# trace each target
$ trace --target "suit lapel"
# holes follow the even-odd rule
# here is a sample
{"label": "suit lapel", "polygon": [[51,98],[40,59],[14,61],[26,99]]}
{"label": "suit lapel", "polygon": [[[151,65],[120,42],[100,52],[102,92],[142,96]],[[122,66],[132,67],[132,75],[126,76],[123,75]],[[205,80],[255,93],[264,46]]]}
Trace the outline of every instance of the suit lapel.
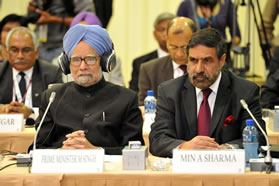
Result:
{"label": "suit lapel", "polygon": [[189,128],[189,133],[190,139],[197,135],[197,118],[196,99],[195,90],[194,86],[190,83],[188,77],[185,83],[183,91],[181,92],[182,96],[182,100],[185,113],[187,119],[187,123]]}
{"label": "suit lapel", "polygon": [[38,64],[38,60],[35,65],[34,65],[32,77],[32,101],[33,107],[38,107],[40,104],[40,92],[44,89],[43,86],[46,83],[42,82],[42,80],[40,75],[40,71],[37,62]]}
{"label": "suit lapel", "polygon": [[170,56],[168,56],[165,61],[161,61],[163,62],[162,65],[162,74],[165,78],[164,79],[170,80],[168,79],[173,79],[173,67],[172,60]]}
{"label": "suit lapel", "polygon": [[216,128],[223,113],[230,97],[230,83],[231,83],[226,72],[223,71],[222,73],[222,77],[220,82],[217,94],[215,103],[212,117],[211,122],[210,129],[210,133],[209,135],[211,136]]}
{"label": "suit lapel", "polygon": [[7,85],[5,89],[3,86],[3,90],[5,90],[4,93],[4,99],[5,97],[7,98],[7,102],[8,104],[11,100],[12,102],[13,96],[13,92],[14,94],[13,87],[14,86],[13,77],[12,68],[10,64],[7,69],[6,76],[4,77],[8,77],[5,81],[6,85]]}

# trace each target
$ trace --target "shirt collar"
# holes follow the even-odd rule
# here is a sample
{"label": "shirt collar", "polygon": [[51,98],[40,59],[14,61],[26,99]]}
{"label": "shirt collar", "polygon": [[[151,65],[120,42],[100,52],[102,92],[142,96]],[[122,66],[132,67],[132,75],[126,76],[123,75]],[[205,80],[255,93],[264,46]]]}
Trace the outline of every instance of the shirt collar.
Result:
{"label": "shirt collar", "polygon": [[166,52],[160,48],[157,49],[158,58],[164,57],[168,55],[170,54],[167,52]]}
{"label": "shirt collar", "polygon": [[[28,78],[31,78],[32,76],[33,71],[33,67],[31,67],[31,68],[25,71],[23,71]],[[19,71],[14,68],[12,68],[13,74],[15,77],[17,76],[19,72],[22,72],[20,71]]]}
{"label": "shirt collar", "polygon": [[178,64],[172,60],[173,68],[174,70],[178,68],[179,68],[180,64]]}
{"label": "shirt collar", "polygon": [[[220,82],[222,74],[222,73],[221,71],[218,77],[214,83],[209,87],[212,91],[214,93],[217,95],[217,93]],[[198,96],[198,95],[201,90],[200,88],[195,87],[196,91],[196,96]]]}

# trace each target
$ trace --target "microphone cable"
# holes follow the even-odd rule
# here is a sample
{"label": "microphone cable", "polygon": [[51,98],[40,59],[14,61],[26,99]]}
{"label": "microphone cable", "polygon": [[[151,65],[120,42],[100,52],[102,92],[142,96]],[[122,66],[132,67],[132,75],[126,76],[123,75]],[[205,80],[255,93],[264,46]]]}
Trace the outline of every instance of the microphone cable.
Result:
{"label": "microphone cable", "polygon": [[42,143],[41,146],[44,145],[52,132],[55,126],[56,122],[55,118],[56,118],[57,114],[57,112],[58,108],[61,103],[61,102],[65,96],[68,90],[69,84],[68,84],[66,88],[66,90],[62,96],[59,100],[59,102],[57,104],[55,111],[55,116],[53,119],[54,121],[52,127],[49,132],[48,134]]}

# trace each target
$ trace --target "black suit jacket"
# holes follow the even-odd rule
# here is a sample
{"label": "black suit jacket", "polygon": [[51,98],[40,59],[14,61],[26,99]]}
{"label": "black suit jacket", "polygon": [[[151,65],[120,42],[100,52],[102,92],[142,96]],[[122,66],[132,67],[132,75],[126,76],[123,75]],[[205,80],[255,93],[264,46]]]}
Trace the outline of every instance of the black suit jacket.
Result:
{"label": "black suit jacket", "polygon": [[[36,61],[35,65],[33,66],[32,83],[32,101],[33,107],[39,107],[40,105],[40,97],[42,92],[47,89],[49,84],[58,83],[62,83],[62,76],[61,72],[58,67],[49,63],[41,61]],[[0,103],[3,104],[7,104],[11,102],[12,101],[13,93],[13,83],[12,66],[6,61],[2,62],[4,63],[0,63],[0,83],[1,87],[0,92]]]}
{"label": "black suit jacket", "polygon": [[[149,138],[150,142],[150,151],[153,155],[167,157],[172,157],[172,150],[180,145],[184,141],[188,141],[197,136],[197,105],[195,87],[190,83],[187,75],[183,76],[163,83],[159,86],[159,90],[157,106],[157,114],[151,130]],[[215,141],[220,144],[231,143],[242,144],[242,132],[245,126],[246,126],[245,121],[250,118],[248,112],[241,107],[240,100],[245,99],[251,111],[264,129],[265,129],[265,124],[261,117],[261,108],[259,100],[259,88],[256,84],[240,78],[227,71],[223,71],[217,94],[210,127],[210,137],[215,138]],[[233,116],[236,120],[225,127],[224,122],[229,116]],[[260,145],[264,144],[263,135],[259,132]]]}
{"label": "black suit jacket", "polygon": [[132,78],[130,82],[129,88],[137,92],[139,91],[138,85],[139,73],[141,64],[142,64],[156,58],[158,58],[158,55],[157,50],[156,50],[144,55],[137,58],[133,61],[133,65]]}
{"label": "black suit jacket", "polygon": [[139,77],[139,84],[138,82],[139,88],[138,97],[140,106],[143,105],[144,100],[147,95],[147,91],[149,90],[153,90],[154,91],[154,95],[157,99],[157,91],[159,84],[168,80],[173,79],[173,66],[171,57],[169,55],[161,58],[154,59],[151,61],[142,65],[141,65]]}
{"label": "black suit jacket", "polygon": [[43,93],[40,110],[40,114],[36,122],[37,127],[47,106],[51,92],[56,92],[56,97],[50,108],[39,133],[38,132],[37,148],[61,148],[63,144],[61,143],[66,139],[65,135],[78,130],[84,130],[86,134],[86,137],[93,145],[105,148],[105,154],[122,154],[122,148],[128,145],[128,141],[140,141],[144,144],[142,133],[142,116],[137,104],[137,96],[135,92],[126,88],[113,84],[102,79],[101,81],[94,85],[86,88],[78,85],[73,82],[66,83],[62,85],[55,86]]}
{"label": "black suit jacket", "polygon": [[265,83],[262,85],[261,90],[261,104],[263,108],[275,109],[274,108],[274,106],[279,105],[279,69],[276,70],[276,71],[269,75]]}

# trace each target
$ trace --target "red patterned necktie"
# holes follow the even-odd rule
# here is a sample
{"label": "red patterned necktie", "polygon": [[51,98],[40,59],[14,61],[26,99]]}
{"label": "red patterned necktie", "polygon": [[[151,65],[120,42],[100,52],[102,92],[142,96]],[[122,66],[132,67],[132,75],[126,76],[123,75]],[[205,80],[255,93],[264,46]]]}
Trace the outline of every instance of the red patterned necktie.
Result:
{"label": "red patterned necktie", "polygon": [[208,98],[210,94],[213,91],[209,88],[202,90],[203,94],[203,100],[200,106],[200,108],[198,116],[198,135],[207,136],[209,136],[209,131],[211,119],[211,115],[210,108],[208,102]]}
{"label": "red patterned necktie", "polygon": [[184,75],[187,71],[187,66],[185,65],[180,65],[179,67],[182,71],[183,69]]}

